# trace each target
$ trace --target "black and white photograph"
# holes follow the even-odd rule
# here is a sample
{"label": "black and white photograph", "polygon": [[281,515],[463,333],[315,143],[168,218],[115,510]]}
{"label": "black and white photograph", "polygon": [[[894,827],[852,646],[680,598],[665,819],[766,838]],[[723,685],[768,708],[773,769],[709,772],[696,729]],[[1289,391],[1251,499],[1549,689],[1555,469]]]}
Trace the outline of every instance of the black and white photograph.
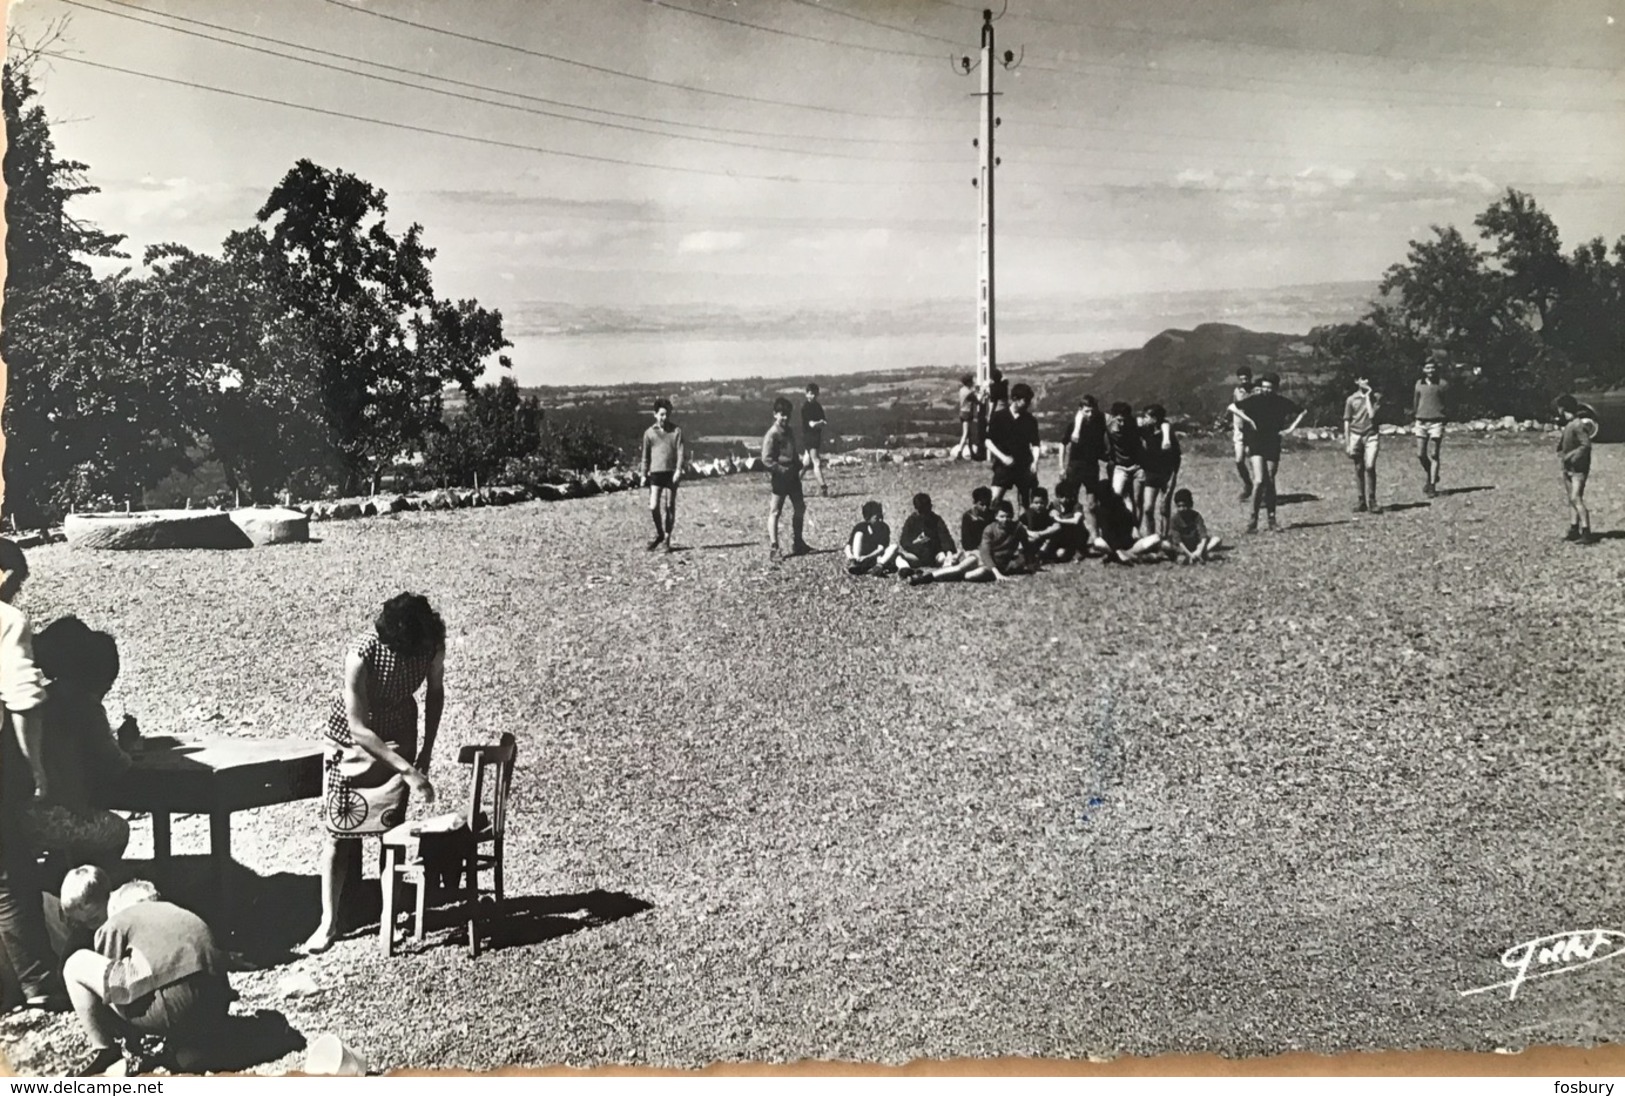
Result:
{"label": "black and white photograph", "polygon": [[13,0],[7,11],[0,648],[0,1057],[18,1075],[95,1077],[628,1067],[895,1067],[1039,1060],[1063,1068],[1171,1055],[1259,1063],[1361,1053],[1460,1052],[1513,1063],[1537,1048],[1598,1049],[1625,1039],[1625,446],[1625,2],[1612,0],[342,0]]}

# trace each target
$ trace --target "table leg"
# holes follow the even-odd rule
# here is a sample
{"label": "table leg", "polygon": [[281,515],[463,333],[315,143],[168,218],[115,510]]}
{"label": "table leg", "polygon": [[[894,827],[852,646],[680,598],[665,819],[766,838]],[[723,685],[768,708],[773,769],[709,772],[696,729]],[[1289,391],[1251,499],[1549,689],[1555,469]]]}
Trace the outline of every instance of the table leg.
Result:
{"label": "table leg", "polygon": [[231,862],[230,811],[217,811],[210,814],[211,846],[211,858],[220,917],[223,923],[228,925],[232,924],[233,902]]}
{"label": "table leg", "polygon": [[153,811],[151,815],[153,832],[153,853],[155,861],[167,861],[171,855],[171,830],[169,813],[165,812]]}

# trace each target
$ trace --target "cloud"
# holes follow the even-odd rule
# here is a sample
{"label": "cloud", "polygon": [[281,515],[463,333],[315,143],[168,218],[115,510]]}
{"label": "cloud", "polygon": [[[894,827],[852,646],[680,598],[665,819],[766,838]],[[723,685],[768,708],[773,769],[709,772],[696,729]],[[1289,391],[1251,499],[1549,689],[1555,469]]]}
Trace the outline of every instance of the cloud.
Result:
{"label": "cloud", "polygon": [[706,254],[733,251],[741,249],[745,241],[745,234],[737,232],[706,230],[687,234],[678,242],[677,252]]}

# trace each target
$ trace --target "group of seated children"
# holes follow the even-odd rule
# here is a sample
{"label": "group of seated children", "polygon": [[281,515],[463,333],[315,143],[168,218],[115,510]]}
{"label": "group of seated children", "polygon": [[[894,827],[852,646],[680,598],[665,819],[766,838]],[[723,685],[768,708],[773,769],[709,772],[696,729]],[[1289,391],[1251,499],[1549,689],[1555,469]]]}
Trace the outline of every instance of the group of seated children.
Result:
{"label": "group of seated children", "polygon": [[912,511],[894,543],[880,502],[868,500],[845,548],[849,574],[897,574],[916,586],[936,581],[987,582],[1034,571],[1042,564],[1080,560],[1096,554],[1104,564],[1127,564],[1172,559],[1184,564],[1208,562],[1220,539],[1210,535],[1188,489],[1176,490],[1166,536],[1153,531],[1142,533],[1132,508],[1106,481],[1083,482],[1085,503],[1066,496],[1052,503],[1044,487],[1031,487],[1031,500],[1018,519],[1012,501],[1002,498],[995,505],[990,487],[975,488],[971,506],[961,517],[958,544],[926,493],[914,495]]}

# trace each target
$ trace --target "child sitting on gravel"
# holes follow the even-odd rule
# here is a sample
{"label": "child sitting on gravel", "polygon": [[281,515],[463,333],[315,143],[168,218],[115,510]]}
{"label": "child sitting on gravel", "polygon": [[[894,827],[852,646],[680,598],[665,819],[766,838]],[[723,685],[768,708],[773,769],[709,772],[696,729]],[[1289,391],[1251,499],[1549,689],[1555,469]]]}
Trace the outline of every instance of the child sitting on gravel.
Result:
{"label": "child sitting on gravel", "polygon": [[915,570],[937,568],[956,555],[952,534],[939,514],[935,514],[930,496],[923,492],[915,495],[912,500],[914,512],[906,519],[898,542],[886,555],[883,564],[891,564],[901,576]]}
{"label": "child sitting on gravel", "polygon": [[1210,553],[1220,545],[1220,538],[1209,535],[1203,516],[1194,509],[1192,492],[1181,487],[1173,494],[1174,512],[1170,519],[1168,536],[1163,540],[1162,547],[1169,556],[1182,564],[1205,563],[1209,561]]}
{"label": "child sitting on gravel", "polygon": [[960,548],[965,552],[975,552],[979,548],[984,530],[993,521],[992,498],[991,488],[985,486],[979,486],[972,491],[972,506],[961,516],[960,531]]}
{"label": "child sitting on gravel", "polygon": [[910,584],[921,585],[937,581],[992,582],[1036,569],[1029,538],[1025,530],[1015,518],[1013,503],[1007,499],[1000,499],[994,511],[994,520],[985,529],[976,554],[966,553],[937,569],[917,572],[909,577]]}
{"label": "child sitting on gravel", "polygon": [[1020,523],[1027,536],[1031,552],[1035,559],[1054,562],[1060,558],[1057,554],[1057,539],[1063,530],[1052,511],[1047,490],[1041,486],[1031,488],[1031,503],[1022,513]]}
{"label": "child sitting on gravel", "polygon": [[1124,564],[1137,562],[1160,547],[1162,539],[1154,533],[1143,537],[1138,536],[1136,520],[1127,500],[1116,492],[1103,480],[1086,487],[1094,515],[1096,529],[1095,548],[1103,553],[1102,563],[1107,564],[1119,563]]}
{"label": "child sitting on gravel", "polygon": [[891,537],[889,527],[883,520],[883,508],[880,502],[871,500],[864,503],[862,509],[862,521],[854,526],[844,550],[848,565],[848,572],[853,575],[862,575],[875,570],[883,561],[888,552]]}
{"label": "child sitting on gravel", "polygon": [[94,950],[80,949],[69,956],[64,966],[64,980],[75,1011],[95,1054],[81,1075],[103,1074],[129,1056],[156,1055],[158,1062],[188,1072],[199,1072],[214,1047],[234,996],[226,974],[226,961],[206,923],[189,911],[160,899],[155,887],[142,879],[133,881],[111,892],[107,875],[96,867],[76,867],[64,880],[61,890],[62,913],[76,925],[95,929]]}

